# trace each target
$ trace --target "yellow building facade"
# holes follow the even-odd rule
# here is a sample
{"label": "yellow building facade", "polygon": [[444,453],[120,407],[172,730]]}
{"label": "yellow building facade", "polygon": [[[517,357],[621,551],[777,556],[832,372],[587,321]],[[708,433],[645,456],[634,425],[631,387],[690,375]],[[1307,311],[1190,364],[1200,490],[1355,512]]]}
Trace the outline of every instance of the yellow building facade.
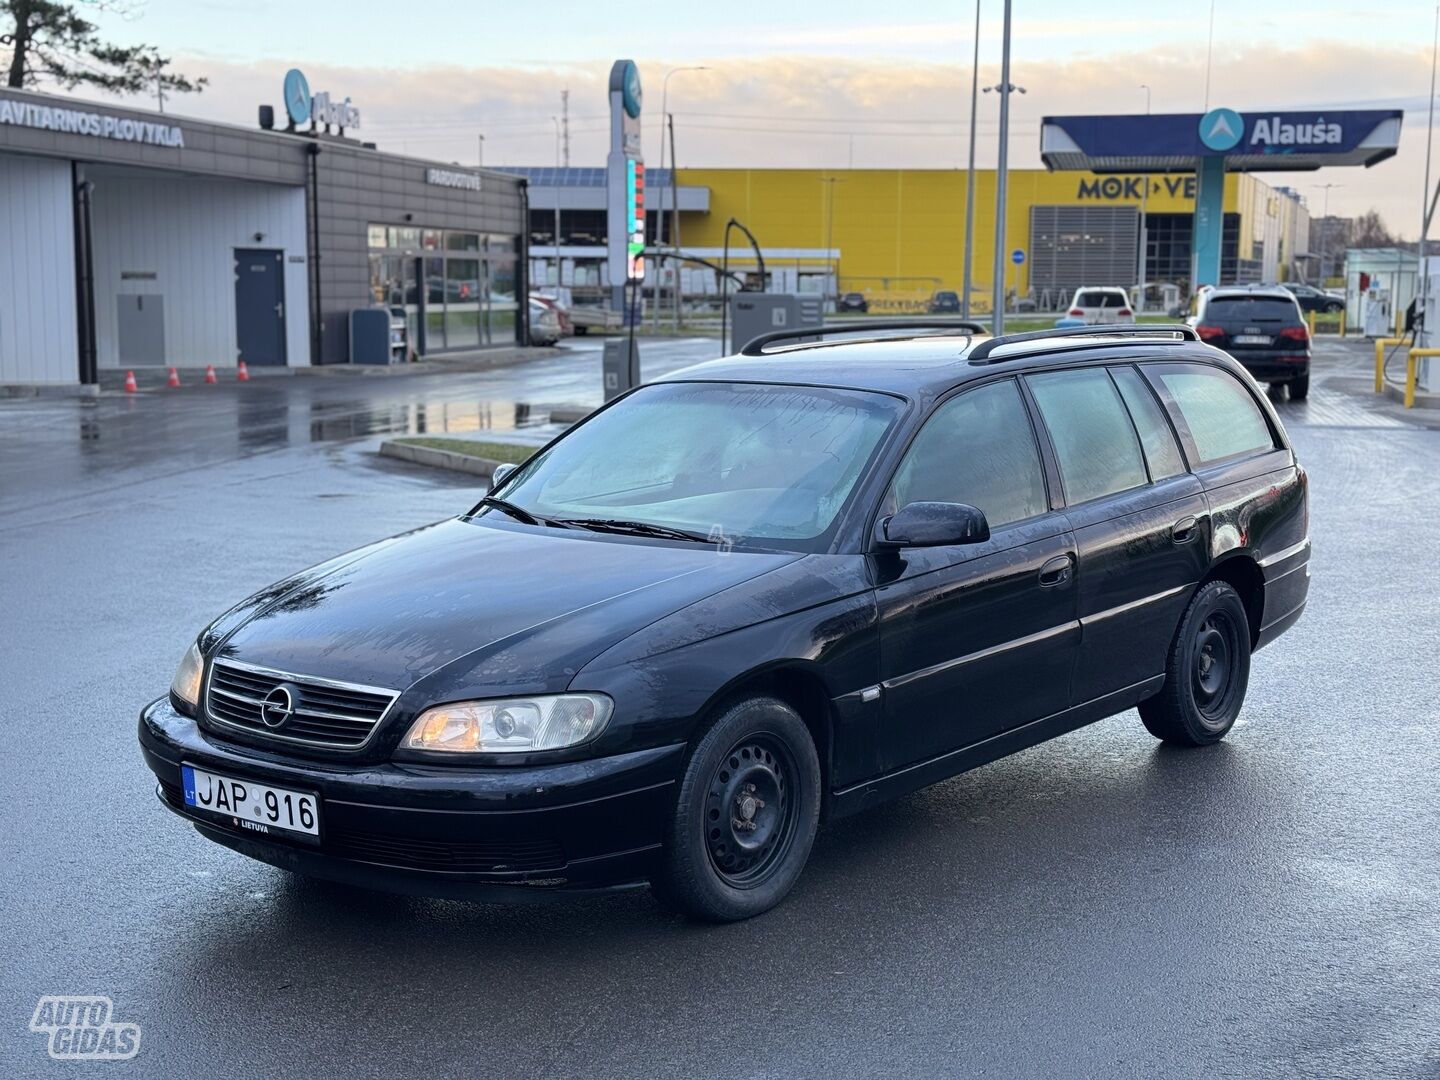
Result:
{"label": "yellow building facade", "polygon": [[[719,256],[731,218],[750,228],[765,254],[770,288],[780,291],[862,292],[874,311],[917,309],[938,289],[960,291],[963,278],[967,176],[963,170],[680,169],[678,184],[708,188],[709,211],[681,213],[678,240],[684,250],[707,257]],[[1084,284],[1134,287],[1141,278],[1138,255],[1142,207],[1147,241],[1146,282],[1175,284],[1188,292],[1190,224],[1194,209],[1194,175],[1124,175],[1016,170],[1009,174],[1004,267],[1007,293],[1054,308],[1053,296]],[[1309,223],[1299,198],[1249,175],[1230,174],[1225,186],[1226,244],[1222,280],[1283,280],[1294,275],[1296,259],[1303,258]],[[977,172],[971,310],[988,310],[992,279],[996,173],[989,170]],[[754,258],[741,233],[731,232],[731,266],[753,271]]]}

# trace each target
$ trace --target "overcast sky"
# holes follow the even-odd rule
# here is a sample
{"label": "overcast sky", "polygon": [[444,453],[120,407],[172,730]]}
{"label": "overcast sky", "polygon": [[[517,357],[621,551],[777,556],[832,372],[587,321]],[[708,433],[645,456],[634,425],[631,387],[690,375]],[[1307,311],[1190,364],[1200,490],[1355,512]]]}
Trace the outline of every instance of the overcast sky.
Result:
{"label": "overcast sky", "polygon": [[[570,89],[571,164],[603,164],[605,80],[612,59],[630,57],[640,65],[646,93],[646,161],[658,163],[662,79],[676,66],[706,65],[671,78],[669,98],[681,166],[964,167],[975,8],[963,0],[764,2],[757,0],[515,3],[351,0],[151,0],[124,17],[102,11],[94,16],[116,41],[155,43],[186,73],[211,77],[206,94],[170,102],[172,111],[250,125],[260,102],[278,105],[284,69],[301,66],[314,89],[352,97],[362,111],[362,134],[391,150],[474,165],[483,131],[485,165],[554,164],[561,89]],[[1412,238],[1418,233],[1435,6],[1416,2],[1216,0],[1209,103],[1243,110],[1268,108],[1405,107],[1401,154],[1377,167],[1267,177],[1299,188],[1318,213],[1325,194],[1313,185],[1331,182],[1330,211],[1351,214],[1376,206],[1394,231]],[[1132,4],[1017,0],[1011,78],[1029,92],[1013,99],[1011,161],[1016,167],[1038,167],[1038,119],[1044,114],[1145,111],[1147,83],[1154,112],[1199,112],[1205,105],[1209,6],[1202,0]],[[981,84],[999,82],[1000,1],[984,0],[981,36]],[[979,163],[992,166],[997,151],[994,94],[981,96]]]}

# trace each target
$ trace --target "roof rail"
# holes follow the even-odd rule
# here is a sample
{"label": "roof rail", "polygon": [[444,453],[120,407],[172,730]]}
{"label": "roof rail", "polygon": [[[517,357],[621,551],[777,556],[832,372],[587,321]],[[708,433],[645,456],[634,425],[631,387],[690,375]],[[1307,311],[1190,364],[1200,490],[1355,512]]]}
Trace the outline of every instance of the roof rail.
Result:
{"label": "roof rail", "polygon": [[1156,343],[1168,343],[1199,342],[1199,335],[1192,327],[1182,324],[1093,324],[1088,326],[1056,328],[990,338],[980,343],[969,353],[968,360],[974,364],[998,363],[1015,357],[991,357],[997,348],[1009,345],[1058,338],[1114,337],[1119,336],[1149,338]]}
{"label": "roof rail", "polygon": [[873,330],[906,330],[925,331],[940,330],[961,331],[969,335],[982,334],[988,332],[982,324],[972,320],[950,319],[875,320],[856,320],[856,324],[833,323],[768,332],[749,340],[740,351],[740,355],[752,357],[766,355],[764,347],[778,341],[821,337],[827,334],[846,333],[867,333]]}

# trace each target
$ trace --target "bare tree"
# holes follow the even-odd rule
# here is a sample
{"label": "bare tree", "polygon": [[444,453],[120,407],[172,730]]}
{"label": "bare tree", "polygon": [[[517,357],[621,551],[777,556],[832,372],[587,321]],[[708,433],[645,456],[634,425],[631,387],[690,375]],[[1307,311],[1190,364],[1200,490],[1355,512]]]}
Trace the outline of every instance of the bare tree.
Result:
{"label": "bare tree", "polygon": [[[48,79],[70,89],[82,84],[120,93],[155,92],[163,100],[164,93],[198,93],[209,83],[206,78],[192,78],[165,70],[170,62],[151,45],[121,46],[102,41],[96,25],[83,17],[76,5],[55,0],[0,0],[0,28],[11,51],[8,67],[7,86],[20,89]],[[114,10],[103,0],[90,5],[97,10]]]}
{"label": "bare tree", "polygon": [[1354,219],[1349,230],[1348,246],[1358,248],[1392,247],[1397,240],[1391,233],[1376,209],[1372,208]]}

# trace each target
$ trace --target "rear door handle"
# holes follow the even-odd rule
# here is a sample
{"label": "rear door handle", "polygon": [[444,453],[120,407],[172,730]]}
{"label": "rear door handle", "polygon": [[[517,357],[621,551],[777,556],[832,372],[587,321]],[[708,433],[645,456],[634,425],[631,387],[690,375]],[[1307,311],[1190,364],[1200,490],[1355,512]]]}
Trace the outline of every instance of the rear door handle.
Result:
{"label": "rear door handle", "polygon": [[1070,579],[1072,571],[1072,557],[1069,553],[1048,560],[1042,567],[1039,573],[1039,583],[1041,587],[1052,587],[1065,583]]}
{"label": "rear door handle", "polygon": [[1182,544],[1188,542],[1195,537],[1198,527],[1198,520],[1193,516],[1188,516],[1176,522],[1172,527],[1172,539],[1175,544]]}

